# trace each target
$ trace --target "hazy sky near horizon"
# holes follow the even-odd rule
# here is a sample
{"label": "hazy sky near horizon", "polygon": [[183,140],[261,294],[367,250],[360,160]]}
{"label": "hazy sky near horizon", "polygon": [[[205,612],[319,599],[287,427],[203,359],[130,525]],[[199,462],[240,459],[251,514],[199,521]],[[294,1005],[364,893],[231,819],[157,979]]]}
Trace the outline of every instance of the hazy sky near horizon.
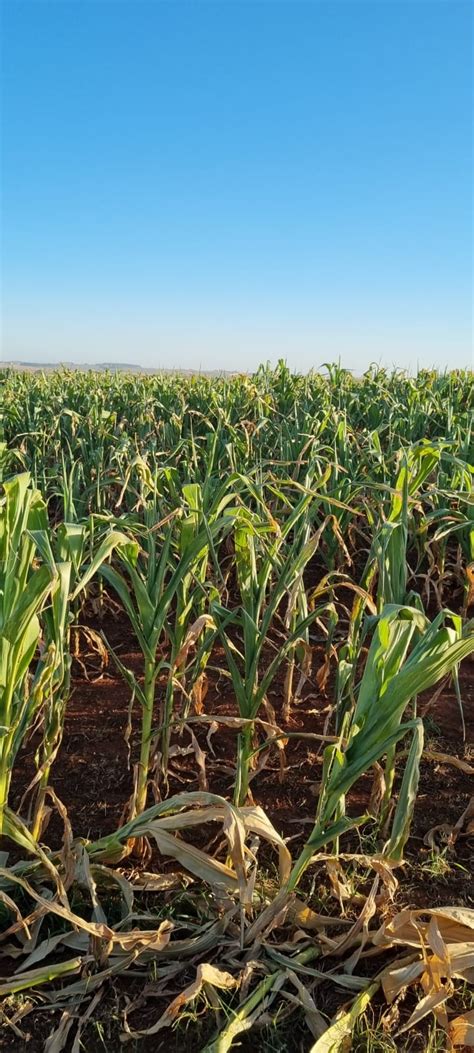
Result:
{"label": "hazy sky near horizon", "polygon": [[159,367],[251,369],[260,362],[285,357],[292,367],[304,370],[341,357],[342,365],[361,371],[373,361],[404,368],[472,366],[472,5],[469,0],[193,0],[37,0],[3,0],[2,297],[2,351],[5,359],[88,362],[121,361]]}

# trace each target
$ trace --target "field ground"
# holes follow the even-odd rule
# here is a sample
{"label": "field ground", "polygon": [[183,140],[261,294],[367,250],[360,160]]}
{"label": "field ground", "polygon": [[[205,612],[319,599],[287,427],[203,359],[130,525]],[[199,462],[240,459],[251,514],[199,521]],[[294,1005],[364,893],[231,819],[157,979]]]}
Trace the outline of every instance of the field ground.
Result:
{"label": "field ground", "polygon": [[130,375],[119,372],[2,370],[0,533],[0,1050],[9,1053],[183,1053],[190,1046],[200,1053],[457,1053],[474,1048],[474,473],[472,373],[424,371],[415,377],[372,367],[359,379],[335,364],[323,374],[296,375],[283,362],[249,376]]}

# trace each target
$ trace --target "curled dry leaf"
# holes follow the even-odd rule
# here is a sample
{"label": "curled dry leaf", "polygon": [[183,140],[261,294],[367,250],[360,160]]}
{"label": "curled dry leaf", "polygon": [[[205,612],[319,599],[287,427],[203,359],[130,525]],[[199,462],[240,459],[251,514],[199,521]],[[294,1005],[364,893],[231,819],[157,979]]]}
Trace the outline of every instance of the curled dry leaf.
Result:
{"label": "curled dry leaf", "polygon": [[206,771],[206,753],[202,750],[196,737],[190,726],[186,729],[188,730],[191,738],[191,743],[195,758],[198,770],[198,781],[199,789],[206,792],[209,789]]}
{"label": "curled dry leaf", "polygon": [[427,910],[413,910],[406,908],[389,921],[383,924],[373,938],[374,946],[385,947],[400,944],[417,948],[421,947],[421,936],[427,941],[428,922],[421,920],[428,915],[436,917],[441,935],[446,943],[462,943],[474,941],[474,910],[468,908],[452,906],[454,907],[438,907]]}
{"label": "curled dry leaf", "polygon": [[472,562],[467,565],[466,570],[466,576],[468,583],[468,592],[465,604],[466,610],[470,608],[474,603],[474,562]]}
{"label": "curled dry leaf", "polygon": [[121,1037],[122,1041],[126,1042],[141,1037],[156,1034],[164,1028],[172,1025],[183,1006],[197,997],[205,984],[224,989],[231,989],[237,987],[239,981],[229,973],[221,970],[207,963],[198,965],[195,980],[176,996],[154,1025],[148,1028],[135,1031],[130,1030],[128,1023],[125,1017],[125,1030]]}
{"label": "curled dry leaf", "polygon": [[327,916],[318,914],[305,904],[303,900],[296,898],[290,902],[288,909],[288,918],[292,923],[296,923],[306,930],[311,931],[322,931],[327,928],[334,927],[347,927],[351,925],[351,921],[345,918]]}
{"label": "curled dry leaf", "polygon": [[[354,941],[357,940],[357,955],[352,957],[350,968],[353,969],[368,938],[368,925],[376,910],[376,895],[379,883],[379,876],[376,874],[370,892],[358,917],[351,927],[348,933],[343,936],[341,940],[337,941],[328,953],[339,956],[345,951],[354,945]],[[362,932],[362,938],[358,939],[360,932]]]}
{"label": "curled dry leaf", "polygon": [[132,879],[132,887],[137,890],[151,892],[158,891],[163,892],[167,892],[172,890],[185,888],[193,880],[187,875],[178,873],[168,874],[157,874],[153,872],[140,871]]}
{"label": "curled dry leaf", "polygon": [[386,789],[386,785],[383,767],[376,761],[372,768],[373,776],[369,802],[368,809],[369,814],[375,817],[379,816]]}
{"label": "curled dry leaf", "polygon": [[420,999],[415,1009],[404,1026],[398,1030],[397,1035],[405,1033],[417,1025],[429,1014],[438,1010],[448,999],[453,993],[453,989],[452,984],[446,984],[437,989],[432,989],[424,997]]}
{"label": "curled dry leaf", "polygon": [[429,749],[423,749],[423,758],[436,763],[446,764],[452,766],[469,775],[474,775],[474,767],[466,761],[452,755]]}
{"label": "curled dry leaf", "polygon": [[203,631],[208,628],[215,628],[215,624],[213,618],[207,614],[201,614],[190,627],[183,644],[178,653],[175,660],[175,668],[179,670],[185,665],[189,651],[196,643]]}
{"label": "curled dry leaf", "polygon": [[431,828],[424,837],[424,843],[434,851],[438,851],[438,842],[443,842],[451,847],[455,844],[459,836],[464,835],[468,835],[474,832],[474,797],[472,797],[466,808],[454,825],[444,823]]}
{"label": "curled dry leaf", "polygon": [[448,1029],[448,1037],[454,1047],[465,1046],[474,1048],[474,1009],[451,1020]]}
{"label": "curled dry leaf", "polygon": [[398,1033],[403,1033],[418,1025],[424,1017],[433,1012],[447,1033],[449,1041],[453,1044],[447,1010],[447,1003],[454,991],[453,979],[460,979],[472,984],[474,980],[474,910],[460,907],[434,908],[429,911],[405,909],[384,925],[372,937],[373,943],[381,948],[401,944],[412,947],[416,952],[410,956],[396,961],[381,972],[380,978],[387,1001],[391,1003],[412,984],[419,983],[424,993],[407,1022]]}
{"label": "curled dry leaf", "polygon": [[316,674],[316,682],[319,689],[324,695],[330,672],[331,660],[333,654],[333,650],[325,655],[322,665],[319,668]]}
{"label": "curled dry leaf", "polygon": [[208,677],[204,671],[200,673],[192,687],[190,695],[194,713],[198,715],[202,713],[209,686]]}
{"label": "curled dry leaf", "polygon": [[[106,942],[110,949],[114,947],[127,952],[140,950],[146,948],[158,951],[163,950],[169,941],[170,935],[173,928],[172,923],[167,921],[161,922],[157,928],[148,931],[139,929],[121,933],[116,931],[104,922],[89,922],[56,900],[46,898],[35,890],[31,883],[20,877],[0,867],[0,877],[9,880],[20,887],[41,907],[44,914],[53,913],[71,925],[73,929],[87,933],[92,937]],[[17,930],[19,921],[5,931],[4,936]]]}

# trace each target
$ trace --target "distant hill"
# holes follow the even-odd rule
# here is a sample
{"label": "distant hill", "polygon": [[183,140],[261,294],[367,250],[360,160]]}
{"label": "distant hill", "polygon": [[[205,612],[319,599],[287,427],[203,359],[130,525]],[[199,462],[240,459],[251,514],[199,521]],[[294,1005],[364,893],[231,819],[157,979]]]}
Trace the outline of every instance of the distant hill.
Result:
{"label": "distant hill", "polygon": [[44,371],[49,372],[63,369],[77,371],[94,372],[117,371],[131,373],[152,375],[161,374],[194,376],[192,375],[217,376],[232,376],[234,372],[223,370],[208,370],[169,368],[161,367],[145,367],[138,364],[115,362],[104,362],[91,364],[87,363],[63,362],[59,363],[16,361],[1,362],[0,368],[10,368],[22,371]]}

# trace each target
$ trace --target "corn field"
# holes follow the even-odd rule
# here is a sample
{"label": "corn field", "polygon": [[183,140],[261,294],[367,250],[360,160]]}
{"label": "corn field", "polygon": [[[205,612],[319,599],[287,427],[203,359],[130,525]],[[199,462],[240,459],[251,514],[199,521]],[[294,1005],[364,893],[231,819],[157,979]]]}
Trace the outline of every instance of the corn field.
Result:
{"label": "corn field", "polygon": [[329,363],[322,374],[295,375],[283,363],[248,376],[219,377],[75,372],[1,373],[0,636],[0,859],[1,977],[0,1050],[65,1051],[195,1049],[207,1053],[252,1049],[333,1053],[351,1050],[451,1050],[474,1047],[474,902],[470,877],[474,846],[472,654],[474,650],[474,387],[472,374],[423,372],[414,377],[373,367],[360,378]]}

